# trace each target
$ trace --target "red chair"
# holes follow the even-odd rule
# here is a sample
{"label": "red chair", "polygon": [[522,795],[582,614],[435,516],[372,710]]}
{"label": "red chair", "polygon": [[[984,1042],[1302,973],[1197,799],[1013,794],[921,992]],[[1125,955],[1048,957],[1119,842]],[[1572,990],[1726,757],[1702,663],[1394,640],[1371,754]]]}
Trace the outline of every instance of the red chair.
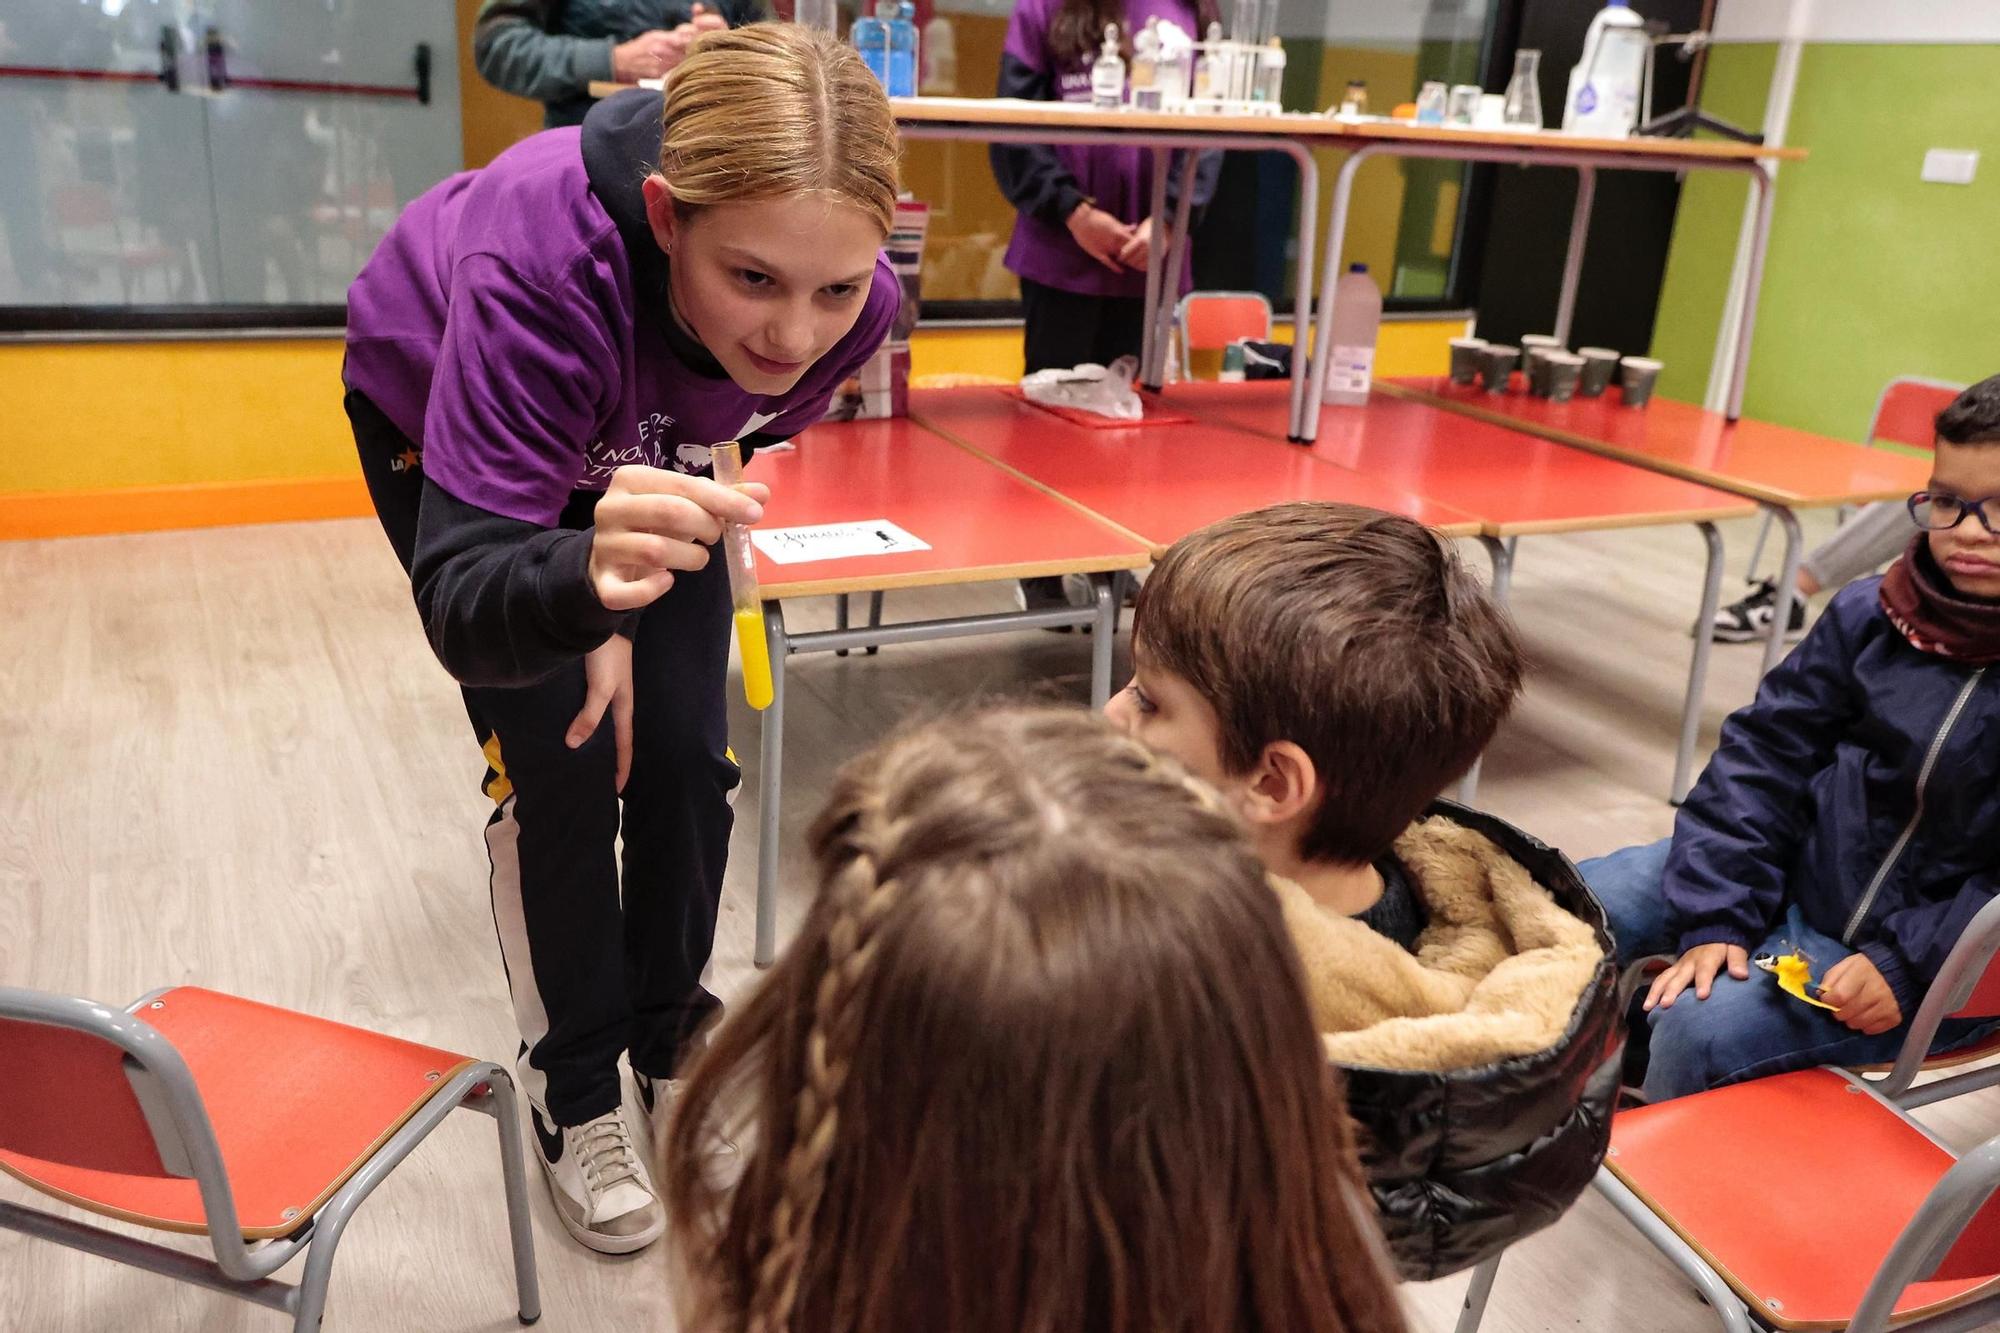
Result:
{"label": "red chair", "polygon": [[1927,454],[1934,450],[1934,419],[1966,386],[1939,380],[1907,376],[1891,380],[1880,395],[1872,420],[1866,442],[1872,445],[1886,444],[1914,449]]}
{"label": "red chair", "polygon": [[1597,1189],[1695,1283],[1730,1333],[1759,1329],[1960,1330],[1992,1326],[2000,1310],[2000,1135],[1957,1158],[1908,1116],[1906,1108],[1994,1082],[2000,1072],[1986,1070],[1910,1089],[1944,1018],[2000,1016],[2000,899],[1976,915],[1921,1004],[1891,1076],[1874,1084],[1851,1071],[1823,1068],[1761,1079],[1618,1113]]}
{"label": "red chair", "polygon": [[1273,315],[1270,301],[1262,293],[1243,291],[1194,291],[1181,298],[1176,308],[1175,319],[1180,349],[1180,371],[1182,380],[1193,379],[1189,353],[1195,350],[1218,351],[1244,338],[1266,341],[1271,340]]}
{"label": "red chair", "polygon": [[[296,1333],[318,1329],[337,1243],[354,1208],[452,1111],[464,1105],[497,1118],[521,1323],[533,1323],[541,1312],[512,1079],[499,1065],[195,987],[158,992],[122,1011],[70,996],[0,987],[0,1134],[0,1169],[65,1203],[139,1226],[208,1237],[214,1260],[2,1201],[0,1225],[289,1313]],[[301,1253],[307,1258],[297,1287],[269,1276]]]}

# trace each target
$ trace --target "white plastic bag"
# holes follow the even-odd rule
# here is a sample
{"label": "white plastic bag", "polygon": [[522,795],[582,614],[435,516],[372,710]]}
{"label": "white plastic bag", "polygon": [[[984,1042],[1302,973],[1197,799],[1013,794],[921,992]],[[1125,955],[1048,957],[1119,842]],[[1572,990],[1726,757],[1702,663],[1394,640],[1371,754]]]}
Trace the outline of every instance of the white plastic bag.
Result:
{"label": "white plastic bag", "polygon": [[1088,363],[1067,370],[1055,369],[1034,372],[1020,382],[1024,395],[1032,401],[1048,405],[1082,410],[1111,419],[1133,421],[1143,418],[1143,404],[1131,385],[1137,371],[1137,358],[1126,356],[1118,359],[1109,367]]}

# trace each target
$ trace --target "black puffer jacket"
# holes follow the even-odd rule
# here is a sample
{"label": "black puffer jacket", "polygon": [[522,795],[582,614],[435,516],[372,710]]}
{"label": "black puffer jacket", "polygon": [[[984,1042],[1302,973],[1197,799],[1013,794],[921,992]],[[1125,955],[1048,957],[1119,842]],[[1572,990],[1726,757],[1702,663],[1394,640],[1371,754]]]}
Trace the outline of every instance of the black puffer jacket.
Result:
{"label": "black puffer jacket", "polygon": [[1426,1281],[1469,1268],[1557,1219],[1592,1180],[1607,1147],[1623,1046],[1614,957],[1602,910],[1565,856],[1497,818],[1442,800],[1430,810],[1484,835],[1524,866],[1557,903],[1592,926],[1605,953],[1558,1044],[1544,1051],[1482,1067],[1442,1073],[1343,1066],[1350,1109],[1362,1130],[1364,1164],[1392,1254],[1404,1280]]}

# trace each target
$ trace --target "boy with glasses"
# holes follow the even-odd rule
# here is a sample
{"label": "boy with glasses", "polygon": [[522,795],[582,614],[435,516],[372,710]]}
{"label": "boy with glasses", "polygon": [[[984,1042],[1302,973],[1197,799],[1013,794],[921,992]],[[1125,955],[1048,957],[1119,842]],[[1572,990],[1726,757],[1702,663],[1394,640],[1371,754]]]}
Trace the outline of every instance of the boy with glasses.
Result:
{"label": "boy with glasses", "polygon": [[[1886,575],[1854,582],[1838,593],[1804,642],[1765,679],[1754,702],[1727,719],[1716,754],[1678,815],[1672,839],[1615,853],[1580,867],[1609,916],[1621,963],[1661,952],[1679,956],[1645,996],[1651,1050],[1641,1091],[1650,1101],[1813,1065],[1874,1063],[1893,1059],[1918,1002],[1968,923],[2000,887],[2000,570],[2000,375],[1967,388],[1936,420],[1937,446],[1931,484],[1907,503],[1919,531]],[[1799,1002],[1751,967],[1751,957],[1796,952],[1808,957],[1824,1009]],[[1976,1040],[1991,1026],[1948,1021],[1939,1029],[1939,1050]]]}

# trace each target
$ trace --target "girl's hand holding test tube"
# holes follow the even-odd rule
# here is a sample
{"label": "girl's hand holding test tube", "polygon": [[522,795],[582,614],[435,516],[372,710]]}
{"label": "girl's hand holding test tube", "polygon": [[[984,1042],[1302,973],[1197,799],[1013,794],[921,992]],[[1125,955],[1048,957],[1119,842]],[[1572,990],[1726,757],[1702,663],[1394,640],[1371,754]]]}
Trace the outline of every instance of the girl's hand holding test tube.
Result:
{"label": "girl's hand holding test tube", "polygon": [[770,491],[762,483],[743,483],[738,486],[658,468],[634,465],[618,468],[596,508],[588,577],[601,605],[612,611],[636,610],[654,602],[672,586],[675,571],[690,572],[704,568],[710,559],[707,547],[721,541],[725,523],[741,525],[758,523]]}
{"label": "girl's hand holding test tube", "polygon": [[[747,703],[755,710],[767,709],[774,700],[774,688],[752,544],[745,525],[737,520],[724,523],[720,550],[727,560],[735,626]],[[742,481],[742,454],[740,442],[732,441],[711,446],[712,468],[716,481],[724,486],[749,488],[757,484]]]}

